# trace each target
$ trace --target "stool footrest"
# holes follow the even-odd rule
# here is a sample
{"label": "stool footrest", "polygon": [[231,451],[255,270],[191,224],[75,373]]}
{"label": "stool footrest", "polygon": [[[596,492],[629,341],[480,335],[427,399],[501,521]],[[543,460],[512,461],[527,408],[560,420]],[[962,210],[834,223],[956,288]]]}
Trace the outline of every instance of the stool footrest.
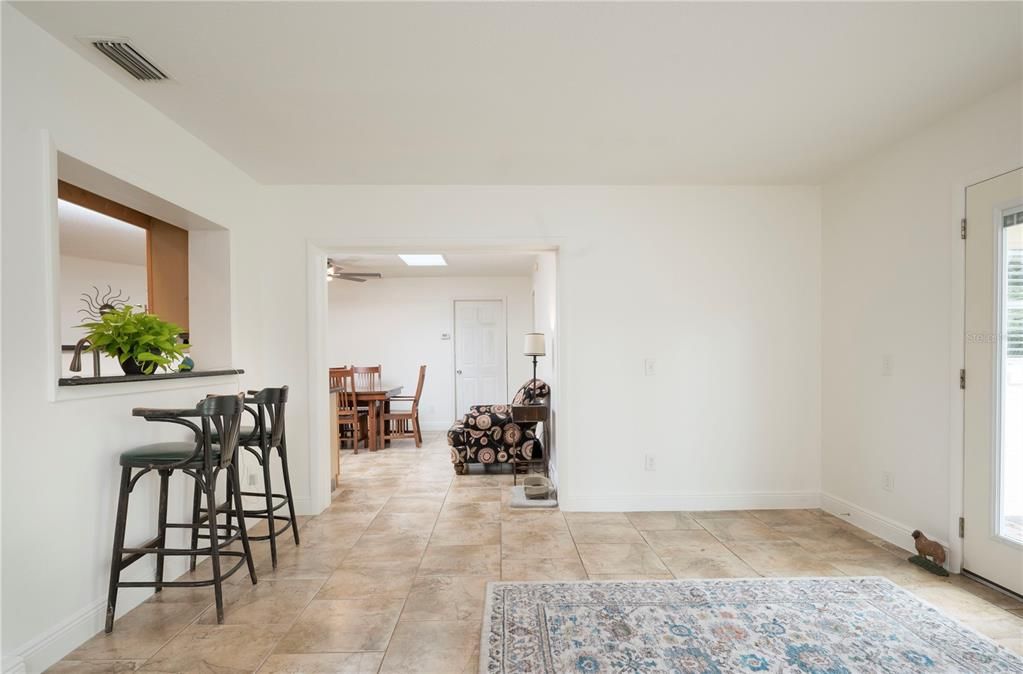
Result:
{"label": "stool footrest", "polygon": [[[189,581],[120,581],[116,584],[118,588],[138,588],[142,587],[153,588],[176,587],[198,587],[211,586],[215,584],[215,580],[211,578],[207,580]],[[222,551],[218,554],[222,556],[238,557],[239,561],[230,568],[221,573],[221,580],[227,580],[246,563],[244,552],[238,551]]]}
{"label": "stool footrest", "polygon": [[[155,547],[159,542],[159,536],[145,543],[141,546],[136,548],[122,548],[120,561],[122,570],[140,559],[146,554],[156,553],[159,549]],[[124,554],[128,554],[127,558],[123,557]]]}
{"label": "stool footrest", "polygon": [[[286,523],[283,527],[274,529],[274,535],[275,537],[279,536],[290,529],[292,525],[289,517],[285,516],[273,516],[273,519],[286,521]],[[262,541],[270,539],[270,534],[260,535],[256,536],[250,535],[249,538],[250,541]]]}
{"label": "stool footrest", "polygon": [[[240,540],[240,529],[236,526],[232,526],[229,530],[226,525],[218,525],[217,529],[224,529],[225,531],[224,535],[230,537],[223,540],[218,540],[218,543],[222,546],[238,540]],[[196,534],[196,538],[206,540],[210,539],[209,533],[205,534],[200,533]],[[207,529],[209,527],[202,527]]]}
{"label": "stool footrest", "polygon": [[[265,517],[268,513],[267,508],[253,509],[246,508],[242,511],[246,517]],[[273,513],[287,505],[287,501],[286,497],[276,495],[272,495],[282,500],[270,509]]]}
{"label": "stool footrest", "polygon": [[[247,508],[241,511],[249,518],[257,518],[257,516],[266,516],[266,508],[253,509]],[[283,494],[270,494],[270,497],[278,500],[277,504],[273,506],[272,510],[276,511],[287,505],[287,497]],[[237,509],[226,503],[221,506],[217,506],[217,514],[228,514],[232,516],[237,516]],[[208,527],[204,523],[209,522],[210,516],[206,508],[199,508],[198,512],[203,514],[199,520],[199,526],[205,529]],[[241,496],[254,496],[260,498],[265,498],[266,494],[259,492],[241,492]],[[220,528],[224,525],[216,525]],[[286,518],[288,521],[292,518]]]}
{"label": "stool footrest", "polygon": [[[266,494],[265,492],[255,492],[243,491],[240,493],[244,496],[263,498],[265,498]],[[287,498],[285,494],[271,493],[270,496],[275,499],[281,499],[286,502]]]}
{"label": "stool footrest", "polygon": [[[209,529],[208,518],[203,518],[198,524],[184,523],[180,523],[168,524],[166,525],[168,529]],[[216,525],[218,529],[225,529],[228,525],[219,523]]]}
{"label": "stool footrest", "polygon": [[[208,555],[212,553],[212,546],[192,549],[172,548],[156,548],[157,538],[141,547],[122,548],[120,552],[122,556],[120,562],[120,569],[123,570],[148,554],[156,554],[168,556],[181,556]],[[222,549],[240,539],[240,535],[235,535],[218,542],[219,555],[231,555],[244,554],[236,551]]]}

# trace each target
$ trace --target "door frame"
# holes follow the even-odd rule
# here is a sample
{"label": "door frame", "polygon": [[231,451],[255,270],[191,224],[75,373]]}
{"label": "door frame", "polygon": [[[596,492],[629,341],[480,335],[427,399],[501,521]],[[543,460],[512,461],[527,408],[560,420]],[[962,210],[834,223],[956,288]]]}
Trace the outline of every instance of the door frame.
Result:
{"label": "door frame", "polygon": [[501,302],[504,319],[504,332],[505,350],[503,367],[505,379],[504,394],[509,401],[508,391],[510,383],[509,370],[510,346],[508,324],[508,300],[507,296],[497,297],[458,297],[451,300],[452,332],[451,347],[453,368],[450,374],[453,379],[453,398],[455,413],[459,415],[458,396],[458,385],[456,372],[457,368],[457,320],[456,307],[458,302],[479,302],[494,301]]}
{"label": "door frame", "polygon": [[[990,249],[973,250],[973,263],[984,265],[985,269],[974,269],[973,288],[989,295],[993,314],[975,317],[971,327],[974,331],[990,332],[1000,337],[989,344],[990,352],[973,354],[981,360],[972,366],[981,368],[980,374],[967,373],[967,389],[963,391],[964,405],[964,466],[969,458],[986,466],[984,473],[973,472],[968,493],[965,479],[963,485],[963,509],[968,501],[971,505],[971,520],[966,521],[966,533],[970,536],[971,546],[968,552],[965,537],[961,539],[963,558],[961,572],[984,583],[1020,597],[1018,581],[1006,579],[1005,570],[1017,565],[1023,542],[1003,536],[1000,524],[1004,438],[1002,422],[1005,362],[1002,358],[1004,329],[1003,264],[1005,255],[1002,216],[1007,210],[1018,212],[1023,206],[1023,194],[1019,193],[1018,176],[1023,170],[1023,161],[1017,160],[1015,167],[971,184],[963,196],[969,201],[968,189],[984,189],[984,185],[1002,179],[995,191],[977,195],[983,198],[966,212],[968,217],[973,214],[977,221],[969,221],[963,256],[970,250],[971,231],[980,231],[982,236],[990,237]],[[969,429],[987,434],[988,448],[971,443],[971,457],[966,456]],[[966,408],[969,392],[987,396],[991,409]],[[965,555],[972,550],[974,558],[970,570],[965,570]],[[971,427],[965,425],[967,411],[971,411]],[[1015,548],[1017,552],[1007,551],[1002,547]],[[1006,195],[1006,178],[1010,179]]]}
{"label": "door frame", "polygon": [[958,536],[959,522],[964,510],[965,420],[965,393],[959,386],[959,373],[965,366],[965,240],[961,238],[961,225],[966,216],[966,191],[971,186],[1015,170],[1021,166],[1018,157],[1008,155],[1000,160],[984,167],[961,174],[951,186],[953,198],[955,221],[949,223],[949,230],[958,245],[949,259],[952,270],[949,300],[949,314],[952,318],[949,328],[949,354],[948,379],[951,392],[948,428],[949,465],[948,558],[948,571],[955,573],[962,572],[963,550],[963,539]]}
{"label": "door frame", "polygon": [[[335,238],[310,238],[306,240],[307,314],[306,318],[308,422],[308,454],[309,514],[318,514],[327,508],[331,501],[331,487],[330,443],[327,433],[331,411],[328,381],[329,362],[326,346],[327,316],[327,286],[324,276],[327,258],[341,251],[371,254],[434,253],[439,250],[455,253],[491,253],[497,250],[528,253],[552,252],[560,263],[560,249],[566,243],[563,237],[512,238],[490,237],[452,239],[443,237],[402,238],[388,237],[339,237]],[[563,283],[562,265],[555,263],[556,318],[559,335],[552,354],[560,365],[559,373],[564,371],[565,357],[562,346],[569,334],[561,320]],[[567,434],[558,431],[565,423],[552,428],[553,443]],[[555,458],[559,470],[562,465],[562,458],[570,452],[560,448]],[[561,405],[561,416],[567,418],[572,415],[568,405]],[[559,375],[551,385],[561,387],[566,378]],[[567,390],[557,396],[562,401],[571,399]]]}

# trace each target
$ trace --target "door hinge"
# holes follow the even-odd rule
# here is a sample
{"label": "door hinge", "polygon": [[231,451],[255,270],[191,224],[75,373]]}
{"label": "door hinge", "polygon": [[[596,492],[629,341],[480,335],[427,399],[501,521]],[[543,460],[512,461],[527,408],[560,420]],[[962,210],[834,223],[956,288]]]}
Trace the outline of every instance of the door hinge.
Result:
{"label": "door hinge", "polygon": [[959,375],[959,385],[960,389],[965,390],[966,386],[966,376],[965,369],[961,369]]}
{"label": "door hinge", "polygon": [[967,220],[965,217],[961,219],[961,239],[965,240],[967,237]]}
{"label": "door hinge", "polygon": [[964,538],[965,525],[965,521],[963,517],[960,517],[958,521],[958,532],[959,538]]}

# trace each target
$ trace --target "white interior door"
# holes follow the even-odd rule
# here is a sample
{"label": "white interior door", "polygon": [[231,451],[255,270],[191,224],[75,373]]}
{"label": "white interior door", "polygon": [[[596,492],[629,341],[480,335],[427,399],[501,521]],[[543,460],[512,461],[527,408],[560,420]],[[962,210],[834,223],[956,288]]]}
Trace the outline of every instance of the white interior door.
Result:
{"label": "white interior door", "polygon": [[455,301],[455,358],[456,410],[459,415],[464,414],[471,405],[506,403],[507,393],[506,323],[503,300],[467,301]]}
{"label": "white interior door", "polygon": [[1015,592],[1023,595],[1023,168],[969,187],[966,194],[967,237],[966,242],[965,283],[964,509],[964,569]]}

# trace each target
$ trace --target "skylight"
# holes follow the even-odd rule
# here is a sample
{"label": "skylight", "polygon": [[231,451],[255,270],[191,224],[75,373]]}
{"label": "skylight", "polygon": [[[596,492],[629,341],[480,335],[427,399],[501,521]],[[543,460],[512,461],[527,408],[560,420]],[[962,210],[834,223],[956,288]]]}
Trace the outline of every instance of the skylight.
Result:
{"label": "skylight", "polygon": [[447,263],[443,255],[439,254],[398,254],[404,263],[409,266],[447,266]]}

